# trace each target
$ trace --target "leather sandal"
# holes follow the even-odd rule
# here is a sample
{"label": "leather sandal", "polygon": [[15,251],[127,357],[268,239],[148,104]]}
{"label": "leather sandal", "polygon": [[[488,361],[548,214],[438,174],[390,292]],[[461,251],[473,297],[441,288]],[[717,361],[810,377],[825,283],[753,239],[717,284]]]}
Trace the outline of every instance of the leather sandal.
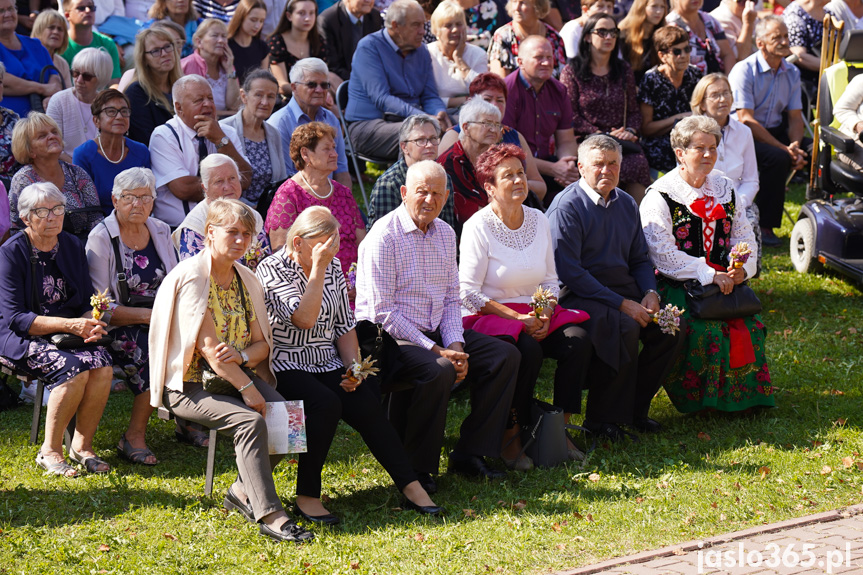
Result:
{"label": "leather sandal", "polygon": [[[69,452],[69,459],[84,467],[88,473],[95,474],[103,474],[111,472],[111,467],[107,462],[96,456],[85,456],[78,453],[70,447]],[[102,466],[106,466],[106,469],[98,469]]]}
{"label": "leather sandal", "polygon": [[138,464],[150,466],[155,466],[158,462],[150,463],[146,461],[147,457],[151,456],[155,457],[152,451],[147,448],[134,448],[129,442],[124,434],[121,438],[120,442],[117,448],[118,455],[122,458],[134,464]]}

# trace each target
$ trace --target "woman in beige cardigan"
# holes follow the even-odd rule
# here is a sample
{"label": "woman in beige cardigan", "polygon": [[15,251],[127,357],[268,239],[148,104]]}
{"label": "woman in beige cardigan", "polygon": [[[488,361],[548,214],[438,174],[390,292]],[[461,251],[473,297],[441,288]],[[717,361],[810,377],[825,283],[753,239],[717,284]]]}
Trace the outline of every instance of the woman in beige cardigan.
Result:
{"label": "woman in beige cardigan", "polygon": [[[154,303],[149,340],[150,355],[151,405],[156,408],[163,405],[178,417],[223,432],[233,438],[238,468],[238,478],[228,491],[224,501],[225,508],[239,511],[248,521],[260,523],[259,532],[273,540],[300,542],[311,540],[314,536],[288,519],[275,488],[272,471],[282,456],[268,456],[268,440],[265,420],[266,402],[284,401],[273,387],[272,358],[272,337],[261,287],[254,274],[235,261],[247,251],[254,230],[255,220],[251,208],[236,200],[217,200],[211,205],[204,228],[207,248],[194,257],[182,262],[166,277]],[[229,381],[242,397],[211,394],[203,389],[201,381],[203,359],[215,373]],[[250,378],[241,367],[253,368],[258,377]]]}

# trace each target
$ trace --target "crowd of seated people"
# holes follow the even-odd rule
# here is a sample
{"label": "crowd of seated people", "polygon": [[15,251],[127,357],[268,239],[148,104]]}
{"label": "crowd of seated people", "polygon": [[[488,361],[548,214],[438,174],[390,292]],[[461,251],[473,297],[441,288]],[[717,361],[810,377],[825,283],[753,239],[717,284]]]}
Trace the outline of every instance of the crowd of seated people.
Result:
{"label": "crowd of seated people", "polygon": [[[299,456],[294,514],[306,527],[340,521],[321,496],[322,474],[340,419],[357,430],[406,500],[402,507],[433,516],[450,397],[468,396],[469,410],[447,455],[450,472],[489,480],[534,467],[521,445],[543,359],[554,358],[553,401],[571,419],[584,411],[583,427],[614,442],[663,429],[650,415],[651,401],[663,385],[677,410],[738,412],[775,405],[764,345],[765,326],[757,314],[723,322],[685,315],[678,333],[666,334],[652,318],[667,302],[686,308],[683,282],[694,281],[727,293],[759,272],[763,247],[777,246],[787,179],[808,162],[800,77],[815,72],[822,14],[855,15],[845,0],[796,0],[780,17],[728,0],[708,14],[699,0],[635,0],[625,19],[608,0],[563,3],[544,0],[445,0],[441,3],[289,0],[276,6],[257,0],[157,0],[130,51],[98,30],[94,0],[69,0],[35,19],[32,39],[17,33],[13,0],[0,0],[0,241],[0,363],[46,382],[49,423],[36,465],[59,477],[112,471],[93,441],[115,374],[134,395],[127,427],[116,446],[119,457],[143,466],[159,464],[146,432],[154,408],[164,406],[176,416],[178,438],[205,447],[205,427],[233,436],[239,472],[224,501],[275,541],[310,541],[314,535],[288,518],[272,477],[280,457],[266,454],[265,402],[302,399],[305,403],[309,451]],[[400,360],[373,385],[346,376],[367,326],[377,324],[389,335]],[[348,159],[352,149],[385,162],[366,207],[357,202]],[[836,110],[846,133],[863,132],[863,83],[852,82]],[[203,391],[203,365],[237,388],[236,398]],[[99,320],[88,311],[89,295],[106,289],[114,301]],[[732,267],[728,254],[738,242],[749,242],[754,253],[743,268]],[[61,434],[76,412],[76,431],[66,459]],[[528,305],[537,286],[548,289],[547,305],[535,311]],[[59,349],[52,335],[78,335],[77,347]],[[142,18],[141,3],[127,0],[125,17]],[[717,341],[709,356],[690,352]],[[569,458],[584,457],[570,442]]]}

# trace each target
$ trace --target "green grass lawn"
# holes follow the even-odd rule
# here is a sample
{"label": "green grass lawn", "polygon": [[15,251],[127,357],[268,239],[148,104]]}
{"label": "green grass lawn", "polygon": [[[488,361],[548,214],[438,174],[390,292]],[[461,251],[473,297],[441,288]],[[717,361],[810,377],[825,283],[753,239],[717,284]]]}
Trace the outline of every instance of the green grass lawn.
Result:
{"label": "green grass lawn", "polygon": [[[131,405],[131,393],[113,394],[95,439],[96,448],[115,468],[111,474],[69,480],[45,476],[33,464],[38,447],[28,444],[31,409],[23,407],[0,416],[0,573],[314,573],[534,573],[588,564],[617,556],[863,502],[863,438],[861,422],[863,311],[860,288],[835,275],[797,275],[786,253],[791,224],[786,221],[782,231],[784,247],[766,251],[763,275],[752,284],[763,300],[770,366],[779,407],[756,416],[681,416],[662,393],[654,400],[652,415],[667,428],[661,436],[644,437],[642,443],[598,446],[584,464],[512,474],[500,483],[481,483],[441,474],[435,500],[449,510],[443,519],[426,518],[398,509],[399,497],[389,479],[351,428],[341,425],[325,468],[323,483],[329,508],[344,520],[338,529],[317,529],[317,542],[302,546],[270,543],[237,514],[226,514],[220,503],[234,477],[235,469],[229,442],[220,438],[214,496],[203,497],[205,452],[174,441],[172,424],[152,419],[148,442],[162,462],[154,468],[134,467],[117,458],[115,449]],[[287,460],[277,468],[276,484],[285,503],[293,498],[296,466]],[[467,405],[463,396],[451,403],[446,446],[451,449]],[[552,365],[546,364],[537,395],[550,400]],[[795,217],[804,194],[797,188],[789,197],[788,208]]]}

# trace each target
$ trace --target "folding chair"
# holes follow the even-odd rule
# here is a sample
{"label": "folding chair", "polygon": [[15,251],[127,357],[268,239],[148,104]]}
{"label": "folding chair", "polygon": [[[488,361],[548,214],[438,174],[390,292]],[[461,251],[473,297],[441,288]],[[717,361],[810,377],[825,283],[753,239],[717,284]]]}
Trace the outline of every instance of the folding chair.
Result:
{"label": "folding chair", "polygon": [[[213,490],[215,457],[218,434],[216,430],[210,428],[209,433],[209,441],[205,477],[205,495],[210,496]],[[157,413],[160,420],[170,421],[174,419],[174,415],[167,409],[163,407],[159,407]]]}

